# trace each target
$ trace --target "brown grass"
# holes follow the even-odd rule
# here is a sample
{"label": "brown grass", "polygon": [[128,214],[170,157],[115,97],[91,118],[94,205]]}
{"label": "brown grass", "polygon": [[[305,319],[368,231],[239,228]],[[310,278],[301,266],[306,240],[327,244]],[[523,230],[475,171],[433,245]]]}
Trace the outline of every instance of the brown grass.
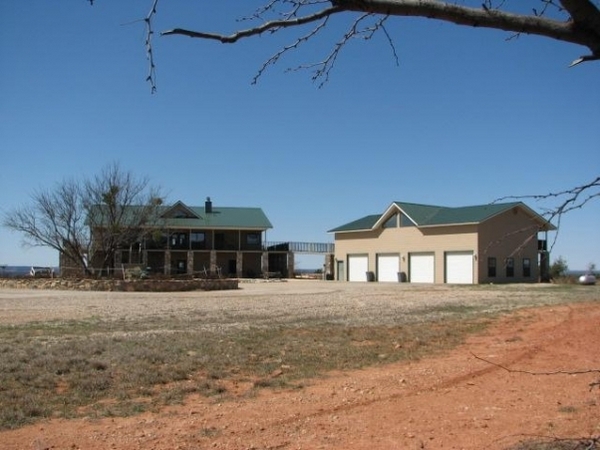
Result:
{"label": "brown grass", "polygon": [[253,328],[225,333],[196,330],[184,330],[176,318],[167,318],[149,331],[143,322],[125,322],[118,326],[114,323],[79,321],[39,323],[0,328],[0,354],[4,362],[0,370],[0,429],[14,428],[48,417],[70,418],[83,415],[102,416],[124,416],[158,408],[164,405],[181,402],[187,395],[194,393],[226,399],[227,392],[223,382],[234,379],[251,379],[256,388],[274,388],[293,385],[331,370],[344,370],[420,357],[459,344],[466,334],[482,328],[486,322],[480,319],[460,320],[446,319],[440,321],[389,326],[349,327],[338,324],[320,324]]}

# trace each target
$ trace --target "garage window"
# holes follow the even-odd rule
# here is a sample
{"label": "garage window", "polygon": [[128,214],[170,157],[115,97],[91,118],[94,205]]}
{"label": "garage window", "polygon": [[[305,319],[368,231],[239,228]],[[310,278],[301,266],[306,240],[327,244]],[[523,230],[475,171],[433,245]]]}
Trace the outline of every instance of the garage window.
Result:
{"label": "garage window", "polygon": [[506,258],[505,266],[506,268],[506,277],[514,277],[514,258],[510,257],[512,258]]}
{"label": "garage window", "polygon": [[523,277],[527,278],[531,277],[531,259],[529,258],[523,258],[522,265],[523,263],[522,269],[523,267]]}
{"label": "garage window", "polygon": [[496,277],[496,258],[494,257],[488,257],[488,277]]}
{"label": "garage window", "polygon": [[384,223],[383,228],[396,228],[398,225],[398,216],[399,215],[395,214],[391,217]]}
{"label": "garage window", "polygon": [[400,217],[400,226],[403,227],[410,227],[415,226],[415,223],[411,220],[403,213],[402,213]]}

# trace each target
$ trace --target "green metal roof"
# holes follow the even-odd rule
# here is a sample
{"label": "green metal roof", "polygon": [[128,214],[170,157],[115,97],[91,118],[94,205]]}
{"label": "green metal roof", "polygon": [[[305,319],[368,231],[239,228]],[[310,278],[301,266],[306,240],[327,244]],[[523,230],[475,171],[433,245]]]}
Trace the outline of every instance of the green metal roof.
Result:
{"label": "green metal roof", "polygon": [[[179,201],[169,206],[160,206],[155,210],[158,220],[148,220],[147,224],[163,228],[202,229],[239,229],[264,230],[273,228],[272,224],[260,208],[246,207],[226,207],[212,206],[212,212],[206,214],[205,207],[190,207]],[[125,211],[125,223],[128,216],[136,218],[136,209],[144,208],[137,206],[129,206]],[[103,218],[99,215],[97,222],[102,222]],[[100,211],[102,207],[97,207],[96,211]]]}
{"label": "green metal roof", "polygon": [[415,222],[419,226],[427,226],[474,223],[480,223],[488,219],[493,216],[518,206],[525,206],[519,202],[478,205],[463,207],[444,207],[414,204],[399,202],[393,202],[397,206]]}
{"label": "green metal roof", "polygon": [[461,207],[447,207],[400,202],[393,202],[383,214],[366,216],[362,218],[330,230],[328,232],[347,232],[371,230],[386,215],[390,208],[396,207],[412,220],[417,227],[475,224],[481,223],[496,215],[517,207],[524,209],[528,212],[549,230],[554,230],[554,226],[521,202],[499,203]]}
{"label": "green metal roof", "polygon": [[[183,218],[165,218],[165,225],[169,228],[196,228],[219,229],[261,229],[261,230],[273,228],[271,223],[260,208],[244,207],[224,207],[212,206],[212,213],[206,213],[204,207],[188,207],[187,208],[194,213],[197,217]],[[165,208],[165,213],[172,208]]]}
{"label": "green metal roof", "polygon": [[354,221],[333,229],[332,229],[327,232],[357,231],[364,230],[368,230],[372,228],[382,215],[369,215]]}

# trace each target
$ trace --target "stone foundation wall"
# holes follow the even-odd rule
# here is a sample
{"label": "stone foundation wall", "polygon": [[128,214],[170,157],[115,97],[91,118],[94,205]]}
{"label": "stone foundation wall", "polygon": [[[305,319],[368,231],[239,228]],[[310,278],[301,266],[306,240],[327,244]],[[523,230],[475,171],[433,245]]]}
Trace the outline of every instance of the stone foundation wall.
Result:
{"label": "stone foundation wall", "polygon": [[36,279],[32,278],[7,278],[0,280],[0,288],[25,289],[40,289],[97,291],[155,292],[169,292],[202,290],[206,291],[213,290],[223,290],[238,289],[238,279],[202,279],[180,280],[131,280],[97,279],[57,278]]}

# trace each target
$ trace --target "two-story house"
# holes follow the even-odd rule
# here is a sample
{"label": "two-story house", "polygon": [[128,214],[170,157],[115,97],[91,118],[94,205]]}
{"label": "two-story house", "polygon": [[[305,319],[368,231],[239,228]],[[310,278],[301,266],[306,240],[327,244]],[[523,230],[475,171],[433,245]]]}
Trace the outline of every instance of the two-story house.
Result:
{"label": "two-story house", "polygon": [[[208,197],[204,206],[189,206],[180,201],[170,206],[159,206],[156,219],[146,225],[147,229],[138,240],[120,248],[115,254],[114,269],[130,265],[138,265],[148,269],[153,273],[172,275],[182,274],[197,275],[219,274],[223,276],[256,277],[269,270],[269,254],[263,249],[267,230],[273,227],[261,208],[245,207],[216,207]],[[97,267],[97,262],[92,261],[92,267]],[[102,255],[97,255],[96,261],[101,260]]]}

